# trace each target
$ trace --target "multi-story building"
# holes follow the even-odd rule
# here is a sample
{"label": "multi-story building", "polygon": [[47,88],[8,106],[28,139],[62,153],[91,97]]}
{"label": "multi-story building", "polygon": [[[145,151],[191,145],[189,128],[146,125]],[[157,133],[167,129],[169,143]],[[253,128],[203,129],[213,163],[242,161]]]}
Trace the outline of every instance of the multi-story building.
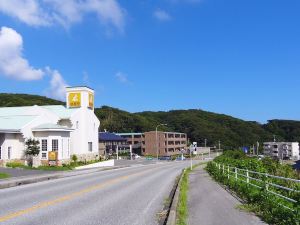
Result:
{"label": "multi-story building", "polygon": [[299,143],[297,142],[267,142],[265,143],[264,144],[264,155],[269,156],[273,158],[282,159],[299,160],[300,156],[299,155]]}
{"label": "multi-story building", "polygon": [[180,154],[183,149],[186,149],[187,145],[187,135],[183,133],[167,132],[157,132],[157,139],[156,136],[156,131],[149,131],[151,132],[147,132],[143,135],[145,135],[144,141],[142,144],[142,154],[145,155],[152,155],[154,156],[158,153],[159,156],[168,156],[178,154]]}
{"label": "multi-story building", "polygon": [[128,145],[132,145],[132,149],[133,153],[139,154],[140,155],[142,154],[141,149],[142,151],[142,144],[144,140],[144,133],[119,133],[115,134],[118,135],[122,137],[123,138],[127,139],[127,143]]}
{"label": "multi-story building", "polygon": [[168,156],[178,154],[180,154],[182,150],[187,148],[187,135],[183,133],[169,132],[160,132],[162,131],[157,132],[157,138],[156,135],[156,131],[149,131],[151,132],[139,133],[123,133],[117,134],[122,137],[127,139],[127,143],[133,145],[133,150],[139,148],[141,149],[141,155],[149,155],[156,156],[158,151],[159,156]]}

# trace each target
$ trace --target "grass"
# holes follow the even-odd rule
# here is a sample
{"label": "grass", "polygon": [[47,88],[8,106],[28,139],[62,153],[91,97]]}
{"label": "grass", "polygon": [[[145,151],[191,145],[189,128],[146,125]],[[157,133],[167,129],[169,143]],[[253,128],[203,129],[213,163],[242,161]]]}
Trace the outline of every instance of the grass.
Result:
{"label": "grass", "polygon": [[67,171],[72,170],[76,167],[83,166],[95,163],[102,162],[99,160],[93,160],[85,162],[80,161],[76,162],[73,162],[69,164],[63,164],[63,166],[40,166],[36,168],[29,166],[27,166],[21,163],[17,162],[10,162],[6,164],[7,167],[14,168],[19,168],[33,170],[53,171]]}
{"label": "grass", "polygon": [[4,173],[0,173],[0,179],[10,178],[9,177],[11,176],[8,174]]}
{"label": "grass", "polygon": [[[192,171],[191,168],[189,168],[184,170],[181,181],[179,185],[180,191],[178,203],[177,208],[177,218],[176,225],[187,225],[188,211],[188,200],[189,180],[189,175]],[[207,164],[205,163],[201,163],[194,165],[193,168],[194,169],[199,166],[202,165]]]}
{"label": "grass", "polygon": [[180,191],[178,204],[177,209],[177,220],[176,224],[179,225],[185,225],[187,224],[188,210],[187,204],[188,194],[188,190],[189,186],[188,181],[188,175],[191,170],[189,169],[188,169],[183,172],[183,174],[182,179],[180,185]]}
{"label": "grass", "polygon": [[24,165],[22,163],[14,162],[9,162],[11,163],[7,163],[6,166],[12,168],[19,168],[32,170],[36,170],[51,171],[65,171],[72,170],[72,167],[68,166],[40,166],[36,168]]}

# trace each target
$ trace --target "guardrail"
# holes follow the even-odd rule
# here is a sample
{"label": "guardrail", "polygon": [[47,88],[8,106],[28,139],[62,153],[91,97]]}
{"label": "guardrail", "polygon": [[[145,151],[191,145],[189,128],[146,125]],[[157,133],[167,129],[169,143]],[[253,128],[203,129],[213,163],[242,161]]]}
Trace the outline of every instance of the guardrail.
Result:
{"label": "guardrail", "polygon": [[[219,163],[213,162],[213,163],[223,176],[229,180],[232,178],[237,182],[239,181],[258,189],[264,190],[268,193],[292,204],[296,207],[299,206],[299,201],[291,197],[291,193],[300,193],[300,180],[289,178],[277,176],[259,172],[253,171],[247,169],[243,169]],[[279,205],[291,211],[296,212],[294,209],[278,202]],[[290,184],[288,186],[284,186],[282,183]]]}

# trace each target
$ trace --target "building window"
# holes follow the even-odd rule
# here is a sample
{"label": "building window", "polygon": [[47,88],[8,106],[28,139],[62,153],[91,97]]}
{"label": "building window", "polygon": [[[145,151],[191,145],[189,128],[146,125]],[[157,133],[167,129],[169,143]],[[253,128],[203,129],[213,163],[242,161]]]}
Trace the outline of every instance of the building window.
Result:
{"label": "building window", "polygon": [[8,147],[8,159],[11,159],[11,147]]}
{"label": "building window", "polygon": [[52,142],[52,151],[58,151],[58,139],[53,139]]}
{"label": "building window", "polygon": [[45,152],[47,152],[48,151],[47,146],[47,140],[46,139],[42,139],[41,144],[42,142],[42,149],[41,150]]}
{"label": "building window", "polygon": [[46,159],[47,157],[47,150],[48,152],[47,143],[47,139],[42,139],[41,142],[41,148],[42,154],[41,152],[42,158],[42,159]]}
{"label": "building window", "polygon": [[93,150],[92,142],[88,142],[88,151],[92,152]]}

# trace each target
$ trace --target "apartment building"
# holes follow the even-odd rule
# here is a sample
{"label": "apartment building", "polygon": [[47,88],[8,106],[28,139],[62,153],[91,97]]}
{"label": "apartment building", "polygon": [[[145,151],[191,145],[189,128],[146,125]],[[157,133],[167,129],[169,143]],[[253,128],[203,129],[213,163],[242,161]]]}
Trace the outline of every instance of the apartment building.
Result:
{"label": "apartment building", "polygon": [[[142,154],[145,155],[151,155],[155,156],[157,153],[157,148],[158,150],[158,155],[161,156],[168,156],[178,154],[180,154],[182,150],[187,148],[187,135],[183,133],[169,132],[157,132],[157,139],[156,138],[156,131],[152,131],[144,133],[145,139],[144,137],[144,141],[142,144]],[[155,146],[158,145],[157,147]]]}
{"label": "apartment building", "polygon": [[144,133],[117,133],[116,135],[120,136],[121,137],[126,139],[128,145],[132,145],[132,149],[133,153],[135,153],[141,155],[142,153],[142,144],[144,140]]}
{"label": "apartment building", "polygon": [[269,156],[273,158],[282,159],[294,160],[298,160],[300,159],[299,152],[299,143],[297,142],[265,142],[263,148],[264,146],[264,155]]}
{"label": "apartment building", "polygon": [[[133,152],[137,153],[137,149],[141,148],[140,149],[138,154],[145,155],[151,155],[156,156],[158,150],[158,154],[161,156],[167,156],[176,154],[180,154],[182,149],[187,149],[187,135],[183,133],[169,132],[160,132],[162,131],[157,132],[157,140],[156,137],[156,131],[149,131],[151,132],[139,133],[122,133],[116,134],[122,137],[127,139],[127,143],[133,145]],[[156,146],[156,140],[158,143],[158,148]]]}

